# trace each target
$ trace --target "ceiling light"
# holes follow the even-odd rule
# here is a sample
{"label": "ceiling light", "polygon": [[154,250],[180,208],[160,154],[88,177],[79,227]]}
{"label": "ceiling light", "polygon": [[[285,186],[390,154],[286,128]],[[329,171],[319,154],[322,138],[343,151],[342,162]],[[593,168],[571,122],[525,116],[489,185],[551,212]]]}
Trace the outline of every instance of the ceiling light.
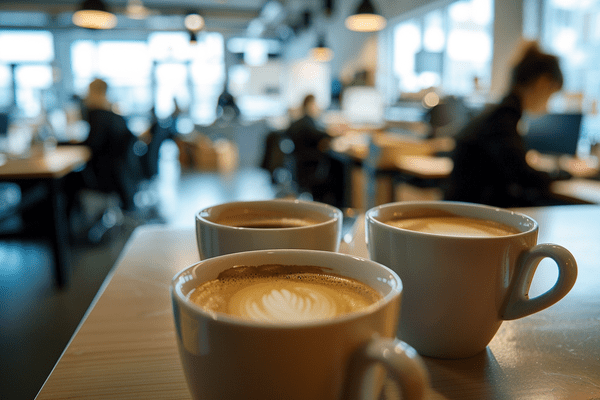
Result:
{"label": "ceiling light", "polygon": [[386,25],[386,19],[376,11],[372,3],[368,0],[363,0],[354,14],[346,18],[345,24],[348,29],[359,32],[372,32],[382,30]]}
{"label": "ceiling light", "polygon": [[190,31],[195,32],[197,32],[203,28],[205,24],[204,18],[200,15],[196,13],[190,13],[185,17],[184,22],[185,27]]}
{"label": "ceiling light", "polygon": [[73,14],[72,20],[75,25],[86,28],[93,29],[111,29],[115,27],[117,23],[117,17],[109,11],[105,4],[100,0],[84,0],[81,5],[80,9]]}
{"label": "ceiling light", "polygon": [[143,4],[141,0],[128,0],[126,9],[126,13],[129,18],[134,19],[139,19],[137,20],[145,19],[151,13]]}
{"label": "ceiling light", "polygon": [[311,54],[314,60],[322,62],[326,62],[330,61],[333,57],[333,51],[326,45],[324,36],[320,35],[318,39],[316,47],[311,50]]}

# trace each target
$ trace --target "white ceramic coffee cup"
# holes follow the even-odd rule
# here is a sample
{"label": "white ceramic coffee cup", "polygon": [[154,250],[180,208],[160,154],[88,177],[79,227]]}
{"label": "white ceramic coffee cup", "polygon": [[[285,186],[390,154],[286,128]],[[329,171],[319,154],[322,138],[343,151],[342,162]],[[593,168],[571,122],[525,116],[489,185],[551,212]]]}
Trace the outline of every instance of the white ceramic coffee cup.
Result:
{"label": "white ceramic coffee cup", "polygon": [[[369,260],[333,252],[306,250],[265,250],[236,253],[208,259],[184,269],[173,278],[171,292],[179,353],[190,391],[195,399],[312,399],[358,399],[360,390],[374,391],[381,388],[383,377],[380,370],[373,375],[373,364],[383,365],[391,377],[397,381],[405,399],[420,399],[429,389],[428,373],[415,350],[394,337],[400,308],[402,285],[397,275],[386,267]],[[289,323],[255,322],[218,313],[209,313],[187,299],[189,292],[204,282],[215,279],[220,272],[236,265],[261,265],[265,264],[306,265],[322,267],[334,273],[355,279],[370,286],[382,294],[382,299],[362,310],[325,320]]]}
{"label": "white ceramic coffee cup", "polygon": [[[485,349],[501,325],[502,321],[520,318],[545,309],[563,298],[574,285],[577,274],[576,262],[571,253],[561,246],[550,244],[537,245],[538,225],[531,217],[515,212],[476,204],[453,202],[405,202],[386,204],[367,210],[365,222],[367,245],[370,258],[391,268],[401,277],[404,289],[398,336],[416,349],[422,355],[444,358],[460,358],[472,356]],[[418,232],[391,226],[383,222],[415,211],[416,210],[444,210],[459,216],[473,217],[502,223],[517,229],[519,233],[498,237],[464,237]],[[557,262],[559,274],[557,282],[543,294],[530,300],[528,293],[537,265],[546,256]]]}
{"label": "white ceramic coffee cup", "polygon": [[[337,252],[340,246],[343,215],[342,211],[335,207],[323,203],[297,200],[265,200],[263,201],[245,201],[225,203],[204,209],[196,214],[196,236],[201,260],[221,255],[244,251],[271,249],[307,249],[333,251]],[[230,226],[216,222],[221,216],[247,213],[252,212],[272,212],[292,218],[311,218],[322,221],[311,225],[297,227],[279,228],[251,228]]]}

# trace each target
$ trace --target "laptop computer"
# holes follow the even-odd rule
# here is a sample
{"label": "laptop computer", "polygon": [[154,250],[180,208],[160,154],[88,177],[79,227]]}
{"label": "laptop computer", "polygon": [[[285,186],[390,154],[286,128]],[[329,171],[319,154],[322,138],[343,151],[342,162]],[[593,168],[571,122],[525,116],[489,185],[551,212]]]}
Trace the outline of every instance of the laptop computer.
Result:
{"label": "laptop computer", "polygon": [[583,114],[579,113],[571,114],[548,114],[528,121],[528,128],[527,132],[523,137],[526,147],[530,150],[536,150],[542,153],[556,155],[566,154],[576,156],[578,143],[580,135]]}

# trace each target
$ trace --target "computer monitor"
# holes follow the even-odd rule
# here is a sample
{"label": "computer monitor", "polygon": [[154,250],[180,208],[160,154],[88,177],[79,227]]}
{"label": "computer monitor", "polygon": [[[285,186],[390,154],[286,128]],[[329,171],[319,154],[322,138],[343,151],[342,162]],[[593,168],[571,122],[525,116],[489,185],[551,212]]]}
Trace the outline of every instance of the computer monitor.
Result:
{"label": "computer monitor", "polygon": [[527,133],[523,136],[526,146],[530,150],[536,150],[541,153],[558,155],[561,154],[576,155],[581,128],[582,116],[581,112],[571,114],[548,114],[528,121],[528,128]]}
{"label": "computer monitor", "polygon": [[381,93],[375,87],[359,86],[353,86],[345,89],[343,93],[341,108],[342,113],[352,127],[365,126],[373,128],[379,128],[385,126],[385,107]]}

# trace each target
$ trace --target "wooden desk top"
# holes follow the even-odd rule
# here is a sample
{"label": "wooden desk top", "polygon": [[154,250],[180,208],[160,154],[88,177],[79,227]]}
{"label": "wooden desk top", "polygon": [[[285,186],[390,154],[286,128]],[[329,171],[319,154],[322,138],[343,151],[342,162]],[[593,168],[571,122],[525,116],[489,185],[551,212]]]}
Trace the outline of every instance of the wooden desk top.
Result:
{"label": "wooden desk top", "polygon": [[88,161],[91,155],[90,150],[85,146],[76,145],[60,146],[53,150],[45,152],[40,149],[32,149],[32,153],[29,157],[20,159],[12,158],[8,158],[0,167],[0,180],[21,179],[59,178],[83,165]]}
{"label": "wooden desk top", "polygon": [[552,193],[558,197],[570,201],[585,204],[600,204],[600,181],[598,180],[585,179],[581,178],[574,178],[567,180],[553,182],[551,188]]}
{"label": "wooden desk top", "polygon": [[[72,340],[37,397],[37,400],[75,398],[98,399],[190,399],[179,361],[176,345],[169,290],[170,279],[178,271],[198,260],[198,256],[193,228],[173,228],[157,226],[144,226],[136,230]],[[572,291],[560,302],[543,311],[519,320],[504,323],[486,351],[472,358],[461,360],[425,359],[435,392],[449,399],[542,399],[564,400],[600,398],[600,275],[597,270],[600,253],[600,206],[584,205],[518,210],[536,218],[540,226],[539,242],[561,244],[573,253],[579,265],[579,277]],[[556,279],[555,266],[541,263],[530,293],[535,296]],[[363,256],[367,254],[364,238],[364,223],[361,217],[355,240],[349,244],[342,243],[342,252]]]}
{"label": "wooden desk top", "polygon": [[441,179],[448,178],[452,172],[453,166],[452,159],[448,157],[426,156],[404,156],[398,158],[395,164],[399,171],[399,172],[413,176],[422,179]]}

